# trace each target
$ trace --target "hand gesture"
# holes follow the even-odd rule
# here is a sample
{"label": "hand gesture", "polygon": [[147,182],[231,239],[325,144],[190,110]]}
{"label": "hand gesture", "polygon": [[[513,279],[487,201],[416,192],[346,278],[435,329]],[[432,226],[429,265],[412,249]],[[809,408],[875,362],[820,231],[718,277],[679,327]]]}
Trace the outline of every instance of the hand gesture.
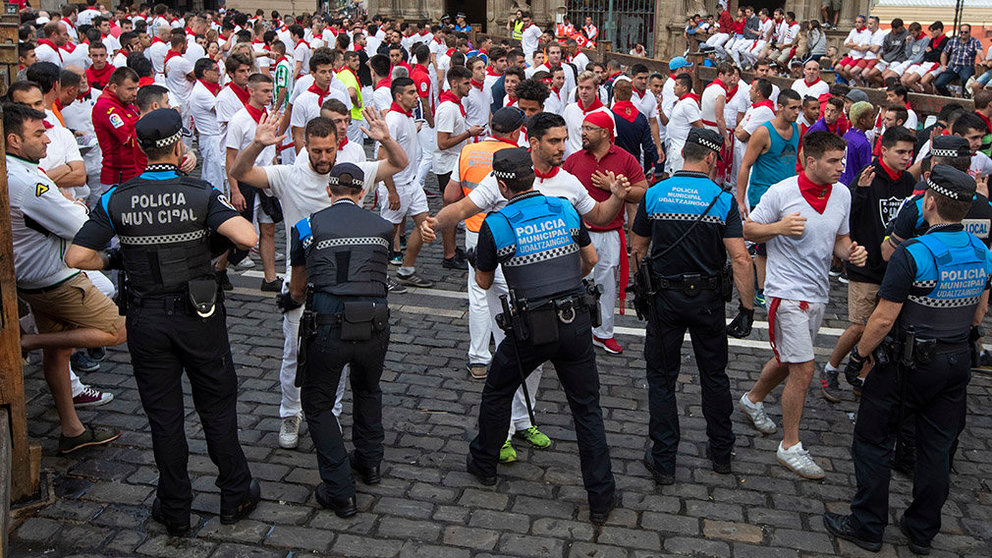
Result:
{"label": "hand gesture", "polygon": [[427,216],[421,224],[420,229],[423,241],[429,243],[436,240],[436,235],[437,219],[433,217]]}
{"label": "hand gesture", "polygon": [[876,175],[875,171],[873,166],[867,166],[861,173],[858,180],[857,185],[859,187],[869,187],[873,181]]}
{"label": "hand gesture", "polygon": [[189,173],[193,171],[196,167],[197,159],[196,155],[191,151],[187,151],[185,154],[180,166],[180,170],[185,173]]}
{"label": "hand gesture", "polygon": [[384,118],[372,107],[365,107],[362,112],[366,125],[360,128],[370,140],[381,142],[390,139],[389,130]]}
{"label": "hand gesture", "polygon": [[593,186],[601,190],[608,191],[612,191],[611,189],[612,183],[616,181],[616,177],[612,171],[605,173],[598,170],[592,174],[591,179]]}
{"label": "hand gesture", "polygon": [[793,237],[799,237],[804,233],[806,218],[801,216],[799,212],[786,215],[779,223],[780,229],[780,234]]}
{"label": "hand gesture", "polygon": [[388,208],[394,211],[399,210],[401,205],[400,198],[396,190],[387,190]]}
{"label": "hand gesture", "polygon": [[475,137],[480,135],[484,133],[485,129],[483,126],[475,125],[471,125],[468,131],[470,136]]}
{"label": "hand gesture", "polygon": [[239,190],[232,190],[230,200],[231,203],[237,211],[241,212],[245,211],[246,207],[246,200]]}
{"label": "hand gesture", "polygon": [[867,262],[867,251],[865,247],[860,245],[856,242],[851,242],[850,249],[849,263],[858,267],[863,267]]}
{"label": "hand gesture", "polygon": [[277,133],[281,119],[281,113],[277,112],[263,115],[256,127],[254,140],[266,147],[278,144],[282,142],[286,135],[277,135]]}

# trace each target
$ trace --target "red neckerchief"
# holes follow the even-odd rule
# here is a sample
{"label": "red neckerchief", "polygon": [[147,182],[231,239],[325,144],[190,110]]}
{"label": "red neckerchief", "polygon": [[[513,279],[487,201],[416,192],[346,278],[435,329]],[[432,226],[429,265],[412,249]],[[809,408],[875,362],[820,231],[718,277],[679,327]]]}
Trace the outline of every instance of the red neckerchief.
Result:
{"label": "red neckerchief", "polygon": [[707,87],[714,86],[712,85],[717,85],[721,87],[725,92],[725,96],[729,96],[727,86],[718,78],[712,81]]}
{"label": "red neckerchief", "polygon": [[345,138],[339,142],[338,147],[338,151],[342,150],[349,142],[349,140],[347,137],[343,137]]}
{"label": "red neckerchief", "polygon": [[175,57],[181,57],[183,53],[170,49],[167,53],[163,62],[163,68],[166,66],[169,60]]}
{"label": "red neckerchief", "polygon": [[245,107],[249,114],[256,123],[259,123],[263,115],[267,114],[266,109],[257,109],[250,104],[246,102]]}
{"label": "red neckerchief", "polygon": [[500,77],[504,74],[497,73],[491,65],[487,70],[487,75],[490,76],[496,77]]}
{"label": "red neckerchief", "polygon": [[918,41],[925,37],[927,33],[921,32],[919,36],[914,37],[914,41]]}
{"label": "red neckerchief", "polygon": [[63,61],[59,49],[51,40],[47,39],[38,39],[37,42],[38,45],[48,45],[59,57],[61,62]]}
{"label": "red neckerchief", "polygon": [[510,145],[517,148],[518,144],[514,142],[507,138],[503,138],[498,136],[493,135],[492,138],[495,140],[501,141]]}
{"label": "red neckerchief", "polygon": [[[219,38],[223,41],[226,42],[228,39],[229,38],[222,33],[218,33]],[[158,39],[160,43],[165,41],[162,41],[156,37],[157,41]],[[153,45],[155,41],[153,39]]]}
{"label": "red neckerchief", "polygon": [[186,35],[190,36],[194,36],[196,35],[191,28],[187,26],[184,31],[185,31]]}
{"label": "red neckerchief", "polygon": [[281,62],[285,60],[288,61],[288,58],[284,55],[282,55],[276,60],[275,65],[277,65]]}
{"label": "red neckerchief", "polygon": [[863,27],[859,28],[855,27],[855,31],[857,31],[859,33],[863,31],[866,27]]}
{"label": "red neckerchief", "polygon": [[343,66],[337,73],[339,73],[342,71],[347,71],[351,73],[356,81],[356,83],[359,79],[356,72],[351,68],[347,66]]}
{"label": "red neckerchief", "polygon": [[902,171],[895,171],[886,165],[880,156],[878,160],[880,166],[883,170],[893,182],[897,181],[903,173]]}
{"label": "red neckerchief", "polygon": [[92,87],[83,92],[79,93],[75,99],[82,102],[88,100],[92,92]]}
{"label": "red neckerchief", "polygon": [[824,185],[816,184],[807,177],[804,170],[798,176],[798,186],[803,197],[812,208],[822,215],[824,212],[830,196],[832,192],[832,185]]}
{"label": "red neckerchief", "polygon": [[329,95],[329,88],[325,90],[320,89],[315,82],[306,90],[313,93],[318,96],[318,107],[320,107],[323,103],[324,98]]}
{"label": "red neckerchief", "polygon": [[86,76],[89,83],[99,88],[102,88],[106,86],[109,80],[111,75],[116,69],[115,67],[108,63],[107,63],[102,70],[97,70],[92,66],[85,71]]}
{"label": "red neckerchief", "polygon": [[248,102],[250,94],[247,89],[237,86],[233,81],[228,84],[228,86],[236,95],[241,102],[246,106],[249,104]]}
{"label": "red neckerchief", "polygon": [[446,101],[449,101],[457,105],[463,117],[466,117],[466,112],[462,104],[460,99],[449,90],[441,93],[439,99],[439,103],[442,103]]}
{"label": "red neckerchief", "polygon": [[947,38],[945,34],[941,34],[936,38],[931,41],[931,47],[934,49],[938,48]]}
{"label": "red neckerchief", "polygon": [[375,85],[375,89],[377,89],[381,87],[391,87],[391,77],[387,77],[387,78],[381,80]]}
{"label": "red neckerchief", "polygon": [[617,76],[621,75],[622,72],[617,72],[613,74],[612,73],[609,77],[608,75],[607,81],[615,80]]}
{"label": "red neckerchief", "polygon": [[433,39],[437,44],[441,44],[442,43],[441,39],[437,36],[434,36]]}
{"label": "red neckerchief", "polygon": [[471,85],[481,91],[483,88],[484,83],[477,82],[474,78],[472,79],[471,80]]}
{"label": "red neckerchief", "polygon": [[979,112],[976,109],[975,114],[977,115],[984,121],[986,125],[988,130],[992,130],[992,120],[991,120],[983,114]]}
{"label": "red neckerchief", "polygon": [[265,44],[264,40],[254,39],[251,42],[251,44],[255,45],[256,44],[266,45]]}
{"label": "red neckerchief", "polygon": [[583,115],[587,114],[592,111],[604,106],[598,96],[596,96],[592,102],[589,107],[583,107],[582,100],[577,98],[576,102],[583,114]]}
{"label": "red neckerchief", "polygon": [[408,111],[404,109],[398,104],[393,100],[389,109],[391,111],[400,113],[408,117],[413,117],[412,111]]}
{"label": "red neckerchief", "polygon": [[728,102],[735,97],[737,92],[738,92],[739,86],[740,85],[735,85],[733,89],[727,90],[726,95],[726,99]]}
{"label": "red neckerchief", "polygon": [[308,49],[310,49],[310,46],[308,42],[302,39],[296,45],[298,48],[299,44],[303,44],[307,46]]}
{"label": "red neckerchief", "polygon": [[219,92],[223,87],[218,83],[213,83],[205,81],[201,79],[202,80],[197,80],[205,87],[216,97]]}
{"label": "red neckerchief", "polygon": [[506,107],[515,106],[518,100],[519,99],[510,95],[507,95],[507,98],[504,105]]}
{"label": "red neckerchief", "polygon": [[647,94],[647,90],[641,91],[636,88],[632,88],[633,93],[636,94],[641,100]]}
{"label": "red neckerchief", "polygon": [[554,94],[559,100],[560,101],[561,99],[561,90],[556,88],[555,88],[551,85],[552,81],[549,77],[545,80],[541,80],[548,85],[553,95]]}
{"label": "red neckerchief", "polygon": [[625,101],[616,101],[611,110],[617,115],[630,122],[634,122],[639,113],[637,109],[630,100]]}
{"label": "red neckerchief", "polygon": [[76,48],[76,45],[70,41],[68,41],[63,45],[58,48],[65,51],[68,53],[72,53]]}
{"label": "red neckerchief", "polygon": [[757,108],[763,106],[765,106],[772,110],[773,114],[775,113],[775,109],[774,104],[770,99],[766,99],[757,103],[752,104],[752,108]]}
{"label": "red neckerchief", "polygon": [[692,99],[694,101],[698,104],[700,102],[700,98],[699,95],[697,95],[691,92],[690,92],[680,97],[679,97],[678,101],[681,101],[688,98],[688,99]]}
{"label": "red neckerchief", "polygon": [[[145,77],[140,77],[138,82],[139,88],[149,85],[154,85],[155,83],[153,76],[147,76]],[[94,82],[89,82],[92,83]]]}
{"label": "red neckerchief", "polygon": [[[161,43],[165,44],[165,41],[160,38],[156,36],[152,40],[151,46],[157,43]],[[226,40],[227,39],[222,36],[220,37],[222,38]]]}
{"label": "red neckerchief", "polygon": [[450,48],[446,51],[445,55],[449,57],[451,56],[456,49],[454,48]]}
{"label": "red neckerchief", "polygon": [[804,83],[805,83],[807,87],[811,87],[816,84],[822,81],[820,78],[821,77],[817,77],[815,81],[811,83],[807,82],[805,78],[804,79]]}
{"label": "red neckerchief", "polygon": [[534,166],[535,176],[540,180],[539,184],[556,176],[560,170],[560,166],[552,166],[550,171],[543,173]]}

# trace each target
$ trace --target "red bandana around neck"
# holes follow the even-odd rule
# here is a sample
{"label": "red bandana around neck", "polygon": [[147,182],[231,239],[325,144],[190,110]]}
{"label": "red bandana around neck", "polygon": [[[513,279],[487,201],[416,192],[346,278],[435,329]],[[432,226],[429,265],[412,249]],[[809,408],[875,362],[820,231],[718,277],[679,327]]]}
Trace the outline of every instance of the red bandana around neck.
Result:
{"label": "red bandana around neck", "polygon": [[803,197],[812,208],[822,215],[824,212],[832,191],[832,185],[826,185],[816,184],[806,176],[806,172],[804,171],[798,175],[798,183],[800,191]]}
{"label": "red bandana around neck", "polygon": [[157,43],[160,43],[165,44],[165,41],[158,37],[154,37],[152,40],[151,44],[153,45]]}
{"label": "red bandana around neck", "polygon": [[449,101],[457,105],[463,117],[466,117],[466,112],[459,98],[449,90],[442,93],[439,98],[439,103],[442,103],[446,101]]}
{"label": "red bandana around neck", "polygon": [[247,107],[250,94],[246,88],[243,88],[237,85],[233,82],[229,82],[228,86],[235,94],[242,103]]}
{"label": "red bandana around neck", "polygon": [[885,164],[883,159],[880,156],[878,160],[880,166],[889,178],[894,182],[900,178],[902,174],[902,171],[895,171]]}
{"label": "red bandana around neck", "polygon": [[721,87],[724,91],[726,96],[727,92],[728,94],[728,89],[725,83],[724,83],[718,78],[714,80],[713,80],[708,87],[713,86],[715,85]]}
{"label": "red bandana around neck", "polygon": [[496,77],[500,77],[504,74],[497,73],[491,65],[487,70],[487,75],[490,76]]}
{"label": "red bandana around neck", "polygon": [[58,47],[49,39],[38,39],[37,42],[38,45],[46,45],[50,47],[59,57],[62,62],[62,57]]}
{"label": "red bandana around neck", "polygon": [[471,80],[471,85],[475,88],[481,91],[483,88],[484,83],[477,82],[473,77]]}
{"label": "red bandana around neck", "polygon": [[641,100],[647,94],[647,90],[641,91],[636,88],[632,88],[633,93],[636,94]]}
{"label": "red bandana around neck", "polygon": [[397,103],[393,101],[389,109],[391,111],[400,113],[408,117],[413,117],[412,111],[408,111],[404,109]]}
{"label": "red bandana around neck", "polygon": [[169,60],[175,57],[182,57],[182,53],[171,49],[168,50],[163,63],[163,67],[168,64]]}
{"label": "red bandana around neck", "polygon": [[314,83],[306,90],[313,93],[318,96],[318,107],[322,105],[325,97],[329,95],[329,88],[325,90],[320,89],[316,83]]}
{"label": "red bandana around neck", "polygon": [[805,83],[807,87],[811,87],[822,81],[818,76],[812,83],[808,82],[804,77],[804,83]]}
{"label": "red bandana around neck", "polygon": [[216,97],[219,92],[223,87],[218,83],[213,83],[202,80],[198,80],[202,85]]}
{"label": "red bandana around neck", "polygon": [[698,104],[700,100],[700,97],[694,93],[690,92],[680,97],[678,100],[681,101],[685,99],[691,99]]}
{"label": "red bandana around neck", "polygon": [[349,139],[345,136],[344,139],[340,141],[338,145],[338,149],[339,151],[343,149],[349,142]]}
{"label": "red bandana around neck", "polygon": [[77,45],[76,45],[70,41],[68,41],[63,45],[58,48],[68,53],[72,53],[76,48]]}
{"label": "red bandana around neck", "polygon": [[752,108],[758,108],[763,106],[768,107],[775,114],[775,108],[774,103],[770,100],[766,99],[757,103],[752,104]]}
{"label": "red bandana around neck", "polygon": [[253,106],[249,103],[245,103],[245,107],[249,114],[256,123],[259,123],[263,115],[267,114],[266,109],[258,109]]}
{"label": "red bandana around neck", "polygon": [[548,180],[556,176],[560,170],[560,166],[552,166],[548,172],[544,173],[539,170],[534,166],[535,175],[539,180],[541,184],[546,180]]}
{"label": "red bandana around neck", "polygon": [[115,67],[108,63],[100,71],[91,66],[90,68],[85,71],[89,83],[94,86],[101,89],[105,87],[109,81],[111,75],[116,69]]}
{"label": "red bandana around neck", "polygon": [[598,96],[594,98],[594,100],[589,107],[584,107],[580,98],[576,102],[583,114],[587,114],[588,113],[604,106]]}
{"label": "red bandana around neck", "polygon": [[613,113],[621,117],[629,122],[634,122],[639,113],[639,112],[630,100],[626,101],[616,101],[612,108]]}
{"label": "red bandana around neck", "polygon": [[387,78],[381,80],[375,85],[375,89],[377,89],[381,87],[391,87],[391,77],[387,77]]}

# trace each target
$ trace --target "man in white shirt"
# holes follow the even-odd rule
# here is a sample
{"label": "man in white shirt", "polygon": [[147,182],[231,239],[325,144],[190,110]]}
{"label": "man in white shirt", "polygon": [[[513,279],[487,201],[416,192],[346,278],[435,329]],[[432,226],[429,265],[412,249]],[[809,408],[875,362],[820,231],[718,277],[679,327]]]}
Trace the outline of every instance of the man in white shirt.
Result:
{"label": "man in white shirt", "polygon": [[207,30],[207,25],[205,20],[199,16],[194,16],[191,20],[187,28],[188,32],[186,35],[187,45],[187,49],[184,54],[185,58],[193,65],[198,60],[205,57],[206,53],[204,47],[197,43],[196,38],[199,35],[205,35]]}
{"label": "man in white shirt", "polygon": [[66,25],[59,21],[46,23],[43,28],[44,38],[39,38],[36,45],[35,52],[38,61],[52,62],[61,68],[64,64],[61,47],[69,41],[69,37]]}
{"label": "man in white shirt", "polygon": [[291,39],[294,46],[293,57],[295,61],[294,74],[295,79],[310,72],[310,67],[311,49],[309,45],[304,39],[304,31],[301,25],[290,25],[289,30],[291,35]]}
{"label": "man in white shirt", "polygon": [[106,18],[100,17],[95,19],[94,17],[93,26],[98,28],[102,35],[101,41],[107,46],[108,54],[112,55],[120,49],[120,44],[116,37],[111,34],[111,29],[110,20]]}
{"label": "man in white shirt", "polygon": [[692,77],[687,74],[680,74],[675,81],[675,93],[678,97],[669,119],[668,134],[671,148],[667,158],[667,171],[670,175],[682,169],[683,163],[682,150],[691,127],[703,127],[702,118],[698,98],[692,91]]}
{"label": "man in white shirt", "polygon": [[864,66],[861,62],[869,48],[872,36],[871,30],[866,26],[865,17],[859,14],[855,19],[855,24],[845,40],[844,45],[849,51],[847,55],[835,64],[835,71],[845,79],[849,81],[853,80],[862,70]]}
{"label": "man in white shirt", "polygon": [[217,94],[215,107],[216,117],[218,124],[220,136],[220,144],[222,151],[225,149],[228,124],[236,113],[244,107],[248,100],[249,94],[246,86],[250,75],[252,66],[250,60],[242,54],[236,53],[228,57],[225,64],[225,68],[228,79],[227,85]]}
{"label": "man in white shirt", "polygon": [[758,60],[763,49],[771,40],[774,30],[775,20],[770,17],[767,8],[762,8],[759,13],[759,21],[758,36],[749,48],[741,52],[741,62],[753,65]]}
{"label": "man in white shirt", "polygon": [[[740,166],[747,149],[748,142],[752,134],[760,127],[775,118],[774,104],[768,97],[771,93],[771,83],[765,79],[756,79],[752,83],[748,93],[752,103],[737,126],[735,133],[734,156],[734,163],[729,179],[736,184]],[[746,189],[746,184],[736,185]]]}
{"label": "man in white shirt", "polygon": [[879,18],[876,16],[869,16],[867,23],[867,29],[868,35],[864,44],[865,49],[863,58],[858,61],[855,66],[849,69],[850,80],[854,83],[863,83],[862,73],[867,71],[873,69],[879,60],[879,54],[886,35],[888,34],[888,30],[883,30],[879,28]]}
{"label": "man in white shirt", "polygon": [[[156,35],[148,49],[145,50],[145,55],[151,60],[155,75],[155,81],[164,84],[164,61],[170,47],[171,29],[167,24],[159,27]],[[108,45],[108,53],[110,48]]]}
{"label": "man in white shirt", "polygon": [[290,124],[292,128],[292,136],[294,141],[297,154],[302,149],[304,129],[308,121],[320,115],[320,109],[325,99],[333,98],[338,100],[350,107],[350,97],[339,89],[331,87],[331,82],[335,80],[333,68],[333,60],[330,55],[319,52],[310,58],[309,72],[313,79],[313,84],[302,90],[304,82],[300,81],[295,89],[297,93],[296,98],[292,102],[293,107]]}
{"label": "man in white shirt", "polygon": [[525,55],[525,60],[531,63],[533,55],[538,49],[540,38],[543,33],[539,27],[531,21],[531,15],[529,11],[524,11],[522,19],[524,23],[521,40],[521,47]]}
{"label": "man in white shirt", "polygon": [[[256,161],[266,149],[274,149],[278,141],[278,120],[262,117],[256,128],[252,140],[233,162],[231,175],[238,179],[265,189],[279,199],[284,213],[287,248],[291,238],[290,230],[300,220],[330,205],[327,193],[328,176],[334,165],[339,162],[337,149],[338,127],[328,119],[320,117],[308,121],[304,133],[305,149],[292,165],[257,166]],[[281,398],[279,416],[282,421],[279,436],[279,447],[290,449],[297,447],[302,413],[299,388],[295,387],[299,322],[304,308],[279,307],[283,310],[283,325],[284,341],[280,374]],[[398,144],[391,138],[383,120],[373,110],[365,109],[364,114],[368,137],[380,143],[387,156],[381,161],[355,162],[363,172],[366,191],[377,181],[384,180],[407,166],[408,161]],[[346,375],[342,374],[342,380],[338,386],[333,413],[338,417],[341,412],[340,402],[346,385]],[[291,270],[288,260],[280,297],[284,298],[288,293]]]}
{"label": "man in white shirt", "polygon": [[[189,109],[189,96],[195,82],[194,71],[194,64],[183,56],[188,46],[185,35],[180,29],[172,33],[171,40],[171,48],[163,65],[166,78],[166,86],[175,97],[183,122],[184,128],[192,129],[192,122]],[[191,144],[191,137],[183,137],[184,143]]]}
{"label": "man in white shirt", "polygon": [[568,134],[565,149],[565,158],[582,149],[581,130],[582,122],[587,114],[594,112],[603,112],[612,118],[612,112],[602,104],[597,94],[597,81],[594,73],[587,71],[580,74],[577,79],[577,98],[576,102],[568,104],[563,111],[563,116],[567,124]]}
{"label": "man in white shirt", "polygon": [[341,163],[358,163],[368,160],[362,143],[352,141],[347,137],[347,133],[352,123],[352,111],[338,99],[330,98],[325,100],[320,110],[320,117],[329,119],[336,125],[338,134],[341,139],[338,143],[336,162]]}
{"label": "man in white shirt", "polygon": [[[770,62],[766,60],[762,60],[755,63],[754,68],[754,79],[764,78],[770,80],[775,75],[772,71]],[[778,85],[771,83],[772,87],[772,93],[769,99],[773,104],[777,104],[780,91]]]}
{"label": "man in white shirt", "polygon": [[[76,198],[87,200],[90,189],[88,185],[99,187],[99,179],[102,166],[102,152],[96,139],[92,116],[93,107],[101,92],[89,86],[84,72],[79,66],[71,65],[63,69],[60,79],[61,88],[60,92],[61,112],[67,128],[74,132],[82,132],[85,143],[82,149],[76,147],[82,155],[82,160],[85,166],[87,186],[75,189]],[[78,145],[74,138],[73,143]]]}
{"label": "man in white shirt", "polygon": [[797,92],[802,99],[808,96],[818,99],[822,95],[829,93],[829,84],[821,80],[820,75],[820,66],[817,60],[810,60],[805,63],[803,70],[803,78],[794,81],[791,88]]}
{"label": "man in white shirt", "polygon": [[[492,102],[490,90],[485,88],[485,61],[479,57],[471,57],[466,62],[466,67],[472,72],[471,85],[468,93],[462,101],[466,114],[466,119],[469,126],[479,126],[484,129],[483,134],[488,134],[490,114],[490,109]],[[479,139],[478,135],[473,142]]]}
{"label": "man in white shirt", "polygon": [[529,68],[525,71],[528,78],[532,77],[536,71],[542,70],[550,72],[553,67],[560,66],[564,69],[564,84],[562,88],[563,97],[567,98],[576,87],[575,78],[576,77],[571,67],[565,67],[566,61],[564,60],[563,53],[561,46],[557,44],[549,44],[546,50],[546,59],[543,65]]}
{"label": "man in white shirt", "polygon": [[189,96],[189,109],[199,135],[198,142],[202,159],[201,177],[220,191],[224,191],[225,177],[224,173],[225,151],[220,144],[221,136],[216,107],[218,94],[222,88],[219,84],[219,69],[214,61],[205,58],[197,61],[193,71],[196,80]]}
{"label": "man in white shirt", "polygon": [[384,55],[377,54],[370,58],[369,65],[371,71],[374,90],[373,93],[373,104],[380,114],[388,110],[392,102],[390,88],[391,84],[390,65],[389,59]]}
{"label": "man in white shirt", "polygon": [[535,79],[547,76],[544,80],[549,87],[550,92],[549,96],[544,103],[544,111],[562,115],[567,104],[565,95],[563,91],[565,70],[560,66],[556,66],[551,69],[550,73],[538,72],[533,75]]}

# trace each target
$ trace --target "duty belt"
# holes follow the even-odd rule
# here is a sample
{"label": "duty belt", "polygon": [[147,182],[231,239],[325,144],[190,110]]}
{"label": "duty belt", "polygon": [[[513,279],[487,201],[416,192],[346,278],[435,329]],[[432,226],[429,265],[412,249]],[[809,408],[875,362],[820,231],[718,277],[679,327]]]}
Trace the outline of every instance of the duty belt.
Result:
{"label": "duty belt", "polygon": [[687,274],[677,279],[670,279],[659,277],[655,278],[657,288],[665,290],[673,290],[686,292],[688,294],[704,290],[719,290],[722,284],[720,276],[703,277],[698,274]]}

